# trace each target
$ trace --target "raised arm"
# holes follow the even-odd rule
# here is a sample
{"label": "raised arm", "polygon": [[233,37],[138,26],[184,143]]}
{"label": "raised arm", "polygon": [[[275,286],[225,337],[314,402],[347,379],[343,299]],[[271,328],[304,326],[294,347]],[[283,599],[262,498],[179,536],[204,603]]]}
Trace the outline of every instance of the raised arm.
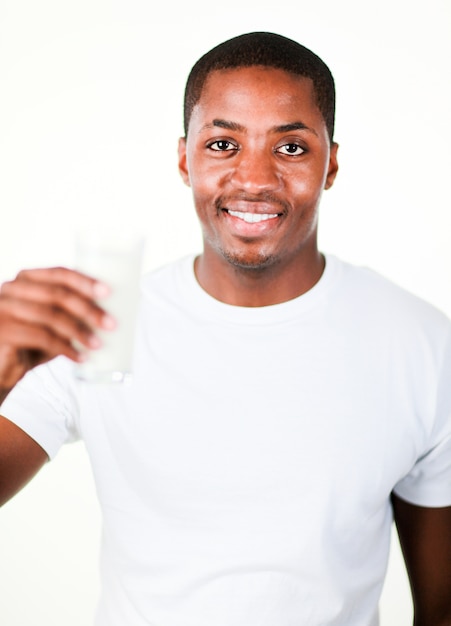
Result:
{"label": "raised arm", "polygon": [[395,520],[402,550],[407,568],[413,598],[414,610],[414,626],[451,626],[451,506],[438,508],[429,508],[413,505],[393,495],[392,499]]}
{"label": "raised arm", "polygon": [[[92,348],[98,347],[98,340],[93,330],[99,328],[110,328],[115,324],[96,303],[96,299],[107,293],[107,287],[95,280],[72,270],[61,268],[22,271],[14,280],[3,284],[0,290],[0,404],[28,370],[59,355],[63,355],[75,361],[83,360],[82,354],[74,345]],[[0,417],[0,506],[25,485],[47,460],[46,452],[22,430],[4,417]]]}

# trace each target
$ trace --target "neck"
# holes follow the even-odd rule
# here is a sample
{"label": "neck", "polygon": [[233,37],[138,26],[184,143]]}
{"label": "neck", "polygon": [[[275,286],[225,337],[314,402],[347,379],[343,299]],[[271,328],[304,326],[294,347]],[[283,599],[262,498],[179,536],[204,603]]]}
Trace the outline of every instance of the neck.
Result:
{"label": "neck", "polygon": [[245,268],[233,265],[224,259],[210,258],[205,252],[195,259],[195,273],[200,286],[210,295],[216,299],[227,304],[246,307],[259,307],[277,304],[291,300],[310,290],[321,278],[325,265],[324,256],[317,250],[315,255],[304,261],[298,259],[295,263],[287,264],[275,263],[271,266],[257,269],[253,268]]}

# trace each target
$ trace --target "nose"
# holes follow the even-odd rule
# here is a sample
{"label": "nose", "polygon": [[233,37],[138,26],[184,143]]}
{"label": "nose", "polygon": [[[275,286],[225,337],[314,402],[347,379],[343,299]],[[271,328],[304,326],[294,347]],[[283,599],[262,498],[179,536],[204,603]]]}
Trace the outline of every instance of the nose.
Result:
{"label": "nose", "polygon": [[274,154],[270,150],[247,149],[243,149],[235,161],[234,168],[231,177],[231,181],[235,188],[250,193],[259,193],[265,191],[277,191],[281,186],[281,177],[278,171],[277,165]]}

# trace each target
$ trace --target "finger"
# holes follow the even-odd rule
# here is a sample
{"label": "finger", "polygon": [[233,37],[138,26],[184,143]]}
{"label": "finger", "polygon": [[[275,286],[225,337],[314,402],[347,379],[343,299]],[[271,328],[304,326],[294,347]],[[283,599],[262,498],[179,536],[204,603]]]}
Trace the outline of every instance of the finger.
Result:
{"label": "finger", "polygon": [[[56,335],[59,335],[62,339],[70,342],[77,341],[85,346],[89,348],[96,348],[100,347],[100,340],[94,333],[91,327],[79,319],[67,313],[65,310],[53,305],[44,305],[40,303],[19,301],[11,298],[3,298],[0,302],[0,316],[2,327],[7,330],[12,321],[20,322],[34,326],[41,326],[46,328]],[[7,341],[7,337],[3,340]]]}
{"label": "finger", "polygon": [[57,285],[59,284],[64,285],[73,290],[82,294],[89,299],[100,299],[107,296],[110,292],[108,285],[101,281],[95,278],[82,273],[76,270],[63,267],[56,267],[54,268],[41,268],[29,270],[23,270],[17,275],[16,280],[19,281],[46,283]]}
{"label": "finger", "polygon": [[77,351],[71,342],[55,334],[52,330],[45,327],[27,324],[14,320],[8,324],[8,336],[7,343],[14,348],[38,351],[43,354],[42,362],[53,358],[60,355],[65,356],[74,361],[81,362],[85,361],[86,355],[82,352]]}
{"label": "finger", "polygon": [[114,327],[114,321],[92,298],[88,298],[80,292],[75,291],[66,285],[59,283],[48,283],[31,280],[23,278],[2,284],[0,302],[10,301],[9,311],[13,305],[19,308],[21,301],[25,307],[34,303],[50,306],[55,310],[62,310],[81,321],[87,326],[109,329]]}

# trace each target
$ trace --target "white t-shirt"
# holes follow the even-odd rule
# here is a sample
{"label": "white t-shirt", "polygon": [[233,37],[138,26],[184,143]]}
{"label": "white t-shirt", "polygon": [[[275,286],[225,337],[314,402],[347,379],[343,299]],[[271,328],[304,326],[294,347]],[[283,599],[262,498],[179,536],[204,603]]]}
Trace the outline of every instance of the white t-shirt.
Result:
{"label": "white t-shirt", "polygon": [[109,626],[376,626],[377,608],[387,564],[392,516],[389,498],[392,490],[407,501],[426,506],[451,506],[451,325],[443,314],[369,270],[352,267],[328,255],[323,277],[307,294],[283,304],[259,308],[234,307],[213,299],[196,283],[191,256],[145,277],[136,346],[133,383],[129,386],[90,385],[73,379],[71,363],[61,358],[28,374],[5,401],[1,413],[21,426],[53,457],[63,443],[82,437],[91,460],[104,520],[101,562],[102,590],[96,625]]}

